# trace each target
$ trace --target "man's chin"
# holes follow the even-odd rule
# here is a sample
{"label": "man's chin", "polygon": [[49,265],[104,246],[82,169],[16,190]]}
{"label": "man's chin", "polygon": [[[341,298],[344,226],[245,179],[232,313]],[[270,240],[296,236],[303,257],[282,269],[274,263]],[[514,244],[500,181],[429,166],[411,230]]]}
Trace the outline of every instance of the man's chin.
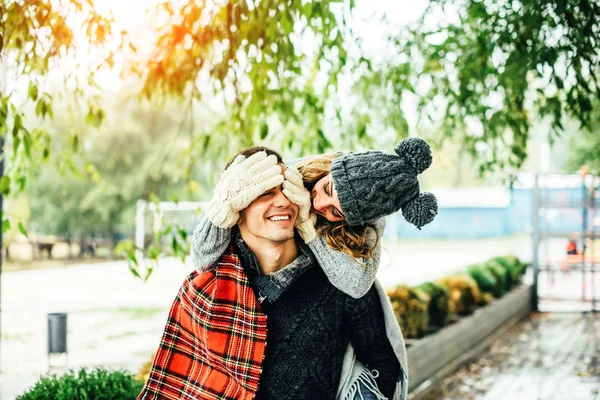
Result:
{"label": "man's chin", "polygon": [[288,241],[294,239],[294,230],[290,230],[292,231],[278,232],[273,234],[269,239],[275,242],[283,242]]}

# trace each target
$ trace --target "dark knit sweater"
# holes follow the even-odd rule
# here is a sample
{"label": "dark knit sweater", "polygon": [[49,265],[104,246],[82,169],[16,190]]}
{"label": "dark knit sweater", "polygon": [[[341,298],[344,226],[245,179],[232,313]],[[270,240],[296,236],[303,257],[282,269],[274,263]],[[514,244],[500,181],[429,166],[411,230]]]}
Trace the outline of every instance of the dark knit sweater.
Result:
{"label": "dark knit sweater", "polygon": [[[252,253],[238,235],[236,242],[242,263],[259,298],[264,299],[261,304],[267,316],[268,331],[266,351],[257,399],[261,400],[302,399],[335,399],[339,383],[344,353],[349,342],[353,345],[358,359],[370,369],[379,371],[376,381],[381,392],[390,399],[393,395],[400,366],[386,335],[383,312],[379,298],[374,288],[370,289],[366,295],[359,299],[353,299],[333,286],[311,256],[307,247],[299,241],[301,265],[308,258],[309,263],[304,268],[275,300],[264,294],[272,283],[263,276]],[[297,269],[298,259],[294,264]]]}

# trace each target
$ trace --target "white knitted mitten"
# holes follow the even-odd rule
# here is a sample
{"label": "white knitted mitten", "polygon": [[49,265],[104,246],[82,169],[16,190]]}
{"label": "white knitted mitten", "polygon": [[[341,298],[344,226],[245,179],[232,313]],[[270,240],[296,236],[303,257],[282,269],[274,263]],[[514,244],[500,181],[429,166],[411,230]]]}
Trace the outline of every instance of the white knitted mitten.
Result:
{"label": "white knitted mitten", "polygon": [[315,224],[317,219],[316,215],[311,213],[308,219],[304,221],[297,220],[295,226],[298,232],[306,244],[311,242],[317,238],[317,232],[315,228]]}
{"label": "white knitted mitten", "polygon": [[252,155],[246,159],[243,155],[238,156],[233,162],[222,174],[219,182],[213,192],[213,197],[206,210],[206,217],[216,225],[222,228],[230,228],[235,225],[239,218],[239,212],[244,209],[260,195],[266,191],[283,184],[284,177],[274,155],[267,156],[266,152],[262,151]]}
{"label": "white knitted mitten", "polygon": [[290,167],[284,173],[285,179],[283,183],[283,193],[290,201],[299,206],[299,214],[295,224],[296,229],[305,242],[307,243],[318,237],[314,225],[316,220],[316,216],[310,214],[310,211],[312,203],[310,193],[304,186],[301,175],[295,167]]}

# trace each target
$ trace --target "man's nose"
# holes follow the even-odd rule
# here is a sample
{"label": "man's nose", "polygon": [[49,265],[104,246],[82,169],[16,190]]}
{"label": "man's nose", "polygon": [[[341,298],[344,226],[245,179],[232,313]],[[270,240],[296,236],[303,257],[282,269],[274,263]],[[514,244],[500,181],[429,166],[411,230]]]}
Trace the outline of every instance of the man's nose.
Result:
{"label": "man's nose", "polygon": [[283,194],[283,191],[279,190],[278,190],[275,195],[274,202],[274,206],[279,207],[288,207],[291,203],[287,197]]}

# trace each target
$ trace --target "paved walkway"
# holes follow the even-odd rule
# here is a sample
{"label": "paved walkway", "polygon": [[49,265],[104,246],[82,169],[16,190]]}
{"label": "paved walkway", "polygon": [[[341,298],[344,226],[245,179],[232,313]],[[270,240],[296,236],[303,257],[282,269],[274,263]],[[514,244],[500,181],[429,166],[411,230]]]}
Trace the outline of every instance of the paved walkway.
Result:
{"label": "paved walkway", "polygon": [[465,366],[445,379],[440,390],[430,395],[427,400],[600,400],[600,313],[541,313],[534,314],[495,341],[488,352],[475,361]]}

